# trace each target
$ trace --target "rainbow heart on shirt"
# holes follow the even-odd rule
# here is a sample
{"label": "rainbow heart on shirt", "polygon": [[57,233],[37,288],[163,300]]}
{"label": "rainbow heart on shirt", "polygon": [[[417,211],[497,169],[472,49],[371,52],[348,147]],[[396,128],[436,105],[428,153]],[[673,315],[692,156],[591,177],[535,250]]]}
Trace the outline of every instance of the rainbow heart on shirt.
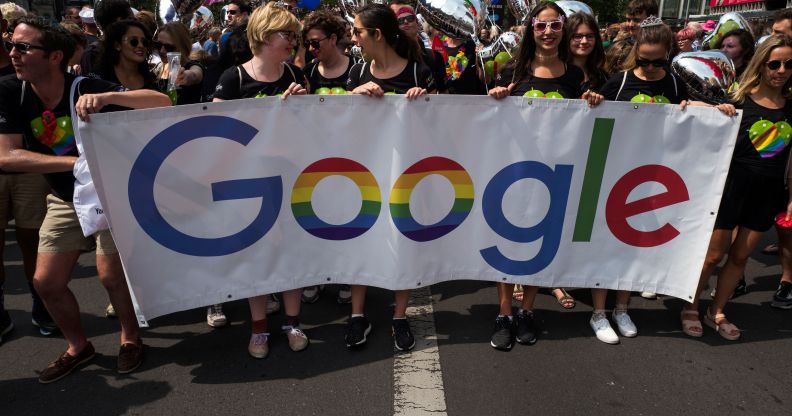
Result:
{"label": "rainbow heart on shirt", "polygon": [[67,155],[76,145],[71,117],[66,116],[55,118],[53,113],[47,111],[42,116],[35,119],[30,122],[31,130],[37,141],[51,148],[56,155]]}
{"label": "rainbow heart on shirt", "polygon": [[786,148],[792,138],[792,127],[787,121],[780,121],[776,123],[766,120],[759,120],[751,126],[748,131],[750,140],[757,151],[762,158],[769,158],[774,156]]}

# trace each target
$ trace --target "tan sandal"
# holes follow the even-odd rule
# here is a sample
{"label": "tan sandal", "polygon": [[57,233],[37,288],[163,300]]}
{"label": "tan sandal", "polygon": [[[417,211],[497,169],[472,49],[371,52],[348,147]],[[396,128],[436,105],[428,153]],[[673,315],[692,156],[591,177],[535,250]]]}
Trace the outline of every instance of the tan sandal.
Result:
{"label": "tan sandal", "polygon": [[516,286],[515,284],[515,289],[512,296],[514,300],[521,302],[522,302],[524,295],[524,293],[522,285],[517,284]]}
{"label": "tan sandal", "polygon": [[[703,337],[703,329],[702,324],[699,318],[699,313],[697,310],[693,310],[683,309],[680,316],[681,320],[682,328],[683,333],[691,337]],[[696,318],[694,319],[685,319],[685,316],[691,316]]]}
{"label": "tan sandal", "polygon": [[[720,336],[727,340],[734,341],[738,340],[741,336],[740,329],[726,320],[726,316],[723,314],[717,314],[713,316],[708,308],[704,318],[704,323],[718,332]],[[721,323],[717,323],[720,319]]]}

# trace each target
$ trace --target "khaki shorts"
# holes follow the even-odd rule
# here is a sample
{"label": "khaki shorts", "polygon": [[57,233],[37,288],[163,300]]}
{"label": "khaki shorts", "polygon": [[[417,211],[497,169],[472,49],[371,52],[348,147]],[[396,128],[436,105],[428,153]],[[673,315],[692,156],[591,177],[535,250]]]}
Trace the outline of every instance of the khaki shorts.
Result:
{"label": "khaki shorts", "polygon": [[47,206],[46,216],[40,229],[38,251],[55,253],[79,251],[86,252],[96,249],[97,255],[112,255],[118,252],[109,230],[103,230],[89,237],[84,236],[73,204],[51,194],[46,197]]}
{"label": "khaki shorts", "polygon": [[46,198],[50,191],[50,186],[42,174],[24,173],[22,174],[0,174],[0,224],[4,227],[14,217],[16,227],[27,229],[39,229],[46,215]]}

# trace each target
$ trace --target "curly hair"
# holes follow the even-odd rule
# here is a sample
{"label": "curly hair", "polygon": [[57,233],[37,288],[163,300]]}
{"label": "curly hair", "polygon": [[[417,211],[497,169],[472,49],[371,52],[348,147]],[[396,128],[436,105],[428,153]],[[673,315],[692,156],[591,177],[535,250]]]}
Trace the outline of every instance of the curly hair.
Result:
{"label": "curly hair", "polygon": [[305,39],[309,31],[313,29],[317,29],[323,32],[325,36],[329,37],[335,34],[338,41],[344,38],[346,29],[341,17],[326,9],[311,12],[305,19],[303,23],[302,38]]}
{"label": "curly hair", "polygon": [[[102,42],[102,48],[99,60],[99,68],[102,73],[107,73],[114,70],[115,66],[120,62],[121,54],[116,45],[120,45],[129,28],[135,27],[141,30],[148,41],[151,42],[151,36],[145,25],[136,20],[128,19],[116,22],[110,25],[105,31],[105,36]],[[154,83],[155,79],[148,66],[147,59],[138,64],[138,71],[143,77],[146,83]]]}

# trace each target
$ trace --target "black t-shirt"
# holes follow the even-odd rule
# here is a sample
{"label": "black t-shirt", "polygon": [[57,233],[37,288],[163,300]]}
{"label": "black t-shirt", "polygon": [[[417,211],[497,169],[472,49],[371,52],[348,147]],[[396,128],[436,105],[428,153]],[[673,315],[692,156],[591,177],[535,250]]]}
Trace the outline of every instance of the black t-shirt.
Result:
{"label": "black t-shirt", "polygon": [[[111,83],[123,85],[118,78],[114,68],[106,68],[103,66],[98,66],[94,72],[98,78]],[[153,75],[154,74],[148,73],[150,74],[144,74],[144,85],[139,89],[145,89],[158,90],[158,87]],[[128,86],[124,86],[125,88],[130,89]]]}
{"label": "black t-shirt", "polygon": [[527,92],[533,90],[538,90],[545,94],[554,93],[560,94],[562,98],[569,99],[577,99],[581,97],[584,92],[583,85],[585,78],[584,72],[577,66],[567,64],[565,73],[562,76],[554,78],[542,78],[531,75],[527,75],[523,80],[515,80],[514,68],[507,68],[500,72],[496,79],[496,85],[506,87],[512,83],[516,84],[510,95],[513,96],[522,96]]}
{"label": "black t-shirt", "polygon": [[283,73],[280,79],[274,82],[263,82],[255,80],[241,65],[230,68],[222,74],[215,90],[214,98],[225,100],[271,96],[281,94],[286,91],[293,82],[305,86],[305,78],[301,69],[293,64],[285,63]]}
{"label": "black t-shirt", "polygon": [[[70,110],[69,98],[71,85],[75,79],[74,75],[66,74],[62,99],[56,107],[48,112],[28,83],[23,89],[23,83],[14,77],[5,77],[0,80],[0,134],[22,134],[24,146],[28,151],[49,155],[78,156]],[[72,201],[75,180],[72,171],[44,174],[51,187],[53,194],[65,201]],[[75,101],[80,95],[125,90],[122,86],[98,79],[86,78],[81,81],[75,94]],[[122,108],[107,106],[102,112],[117,110]]]}
{"label": "black t-shirt", "polygon": [[[480,95],[486,95],[486,87],[477,74],[478,61],[475,52],[475,43],[470,41],[458,47],[445,47],[448,59],[446,63],[446,87],[449,94]],[[460,63],[460,59],[463,54],[466,59]]]}
{"label": "black t-shirt", "polygon": [[304,71],[310,87],[309,93],[313,94],[318,88],[330,88],[330,89],[338,87],[342,88],[346,88],[346,82],[349,76],[349,71],[355,63],[353,57],[348,57],[348,65],[346,71],[338,77],[330,79],[326,78],[320,73],[318,60],[314,60],[304,67]]}
{"label": "black t-shirt", "polygon": [[733,156],[733,163],[741,165],[759,175],[780,178],[784,175],[790,150],[789,144],[792,137],[792,100],[787,100],[783,109],[771,109],[760,106],[749,97],[746,97],[743,103],[736,106],[744,110]]}
{"label": "black t-shirt", "polygon": [[405,94],[410,88],[419,87],[426,89],[429,93],[436,90],[436,84],[431,71],[426,65],[415,62],[408,62],[404,70],[397,76],[387,79],[379,79],[373,76],[370,71],[371,64],[365,62],[355,64],[350,71],[349,78],[347,82],[347,90],[352,91],[357,87],[369,82],[373,82],[380,86],[385,93]]}
{"label": "black t-shirt", "polygon": [[8,75],[15,74],[15,70],[12,64],[2,67],[0,67],[0,77],[3,77]]}
{"label": "black t-shirt", "polygon": [[678,79],[670,72],[666,71],[666,76],[660,80],[652,81],[643,80],[637,77],[632,70],[626,72],[626,80],[625,77],[625,71],[612,76],[600,91],[606,100],[615,101],[630,101],[636,96],[642,94],[653,98],[656,103],[673,104],[678,104],[688,99],[688,92],[685,84]]}
{"label": "black t-shirt", "polygon": [[582,88],[584,92],[588,90],[598,91],[607,83],[608,79],[608,75],[605,71],[601,70],[597,70],[594,74],[590,75],[589,79],[583,82]]}
{"label": "black t-shirt", "polygon": [[[202,102],[202,84],[200,83],[177,88],[177,100],[176,105],[180,105],[193,104]],[[189,61],[184,65],[184,69],[187,70],[195,66],[200,67],[204,76],[206,73],[206,67],[198,61]],[[167,92],[168,80],[166,79],[157,79],[157,88],[154,88],[164,93]]]}
{"label": "black t-shirt", "polygon": [[102,47],[99,41],[88,43],[81,57],[80,66],[80,73],[82,76],[100,79],[100,77],[97,71],[98,60],[101,54]]}
{"label": "black t-shirt", "polygon": [[432,70],[433,75],[436,85],[436,90],[439,92],[445,92],[447,89],[445,77],[446,69],[442,54],[429,48],[424,48],[422,56],[425,64]]}

